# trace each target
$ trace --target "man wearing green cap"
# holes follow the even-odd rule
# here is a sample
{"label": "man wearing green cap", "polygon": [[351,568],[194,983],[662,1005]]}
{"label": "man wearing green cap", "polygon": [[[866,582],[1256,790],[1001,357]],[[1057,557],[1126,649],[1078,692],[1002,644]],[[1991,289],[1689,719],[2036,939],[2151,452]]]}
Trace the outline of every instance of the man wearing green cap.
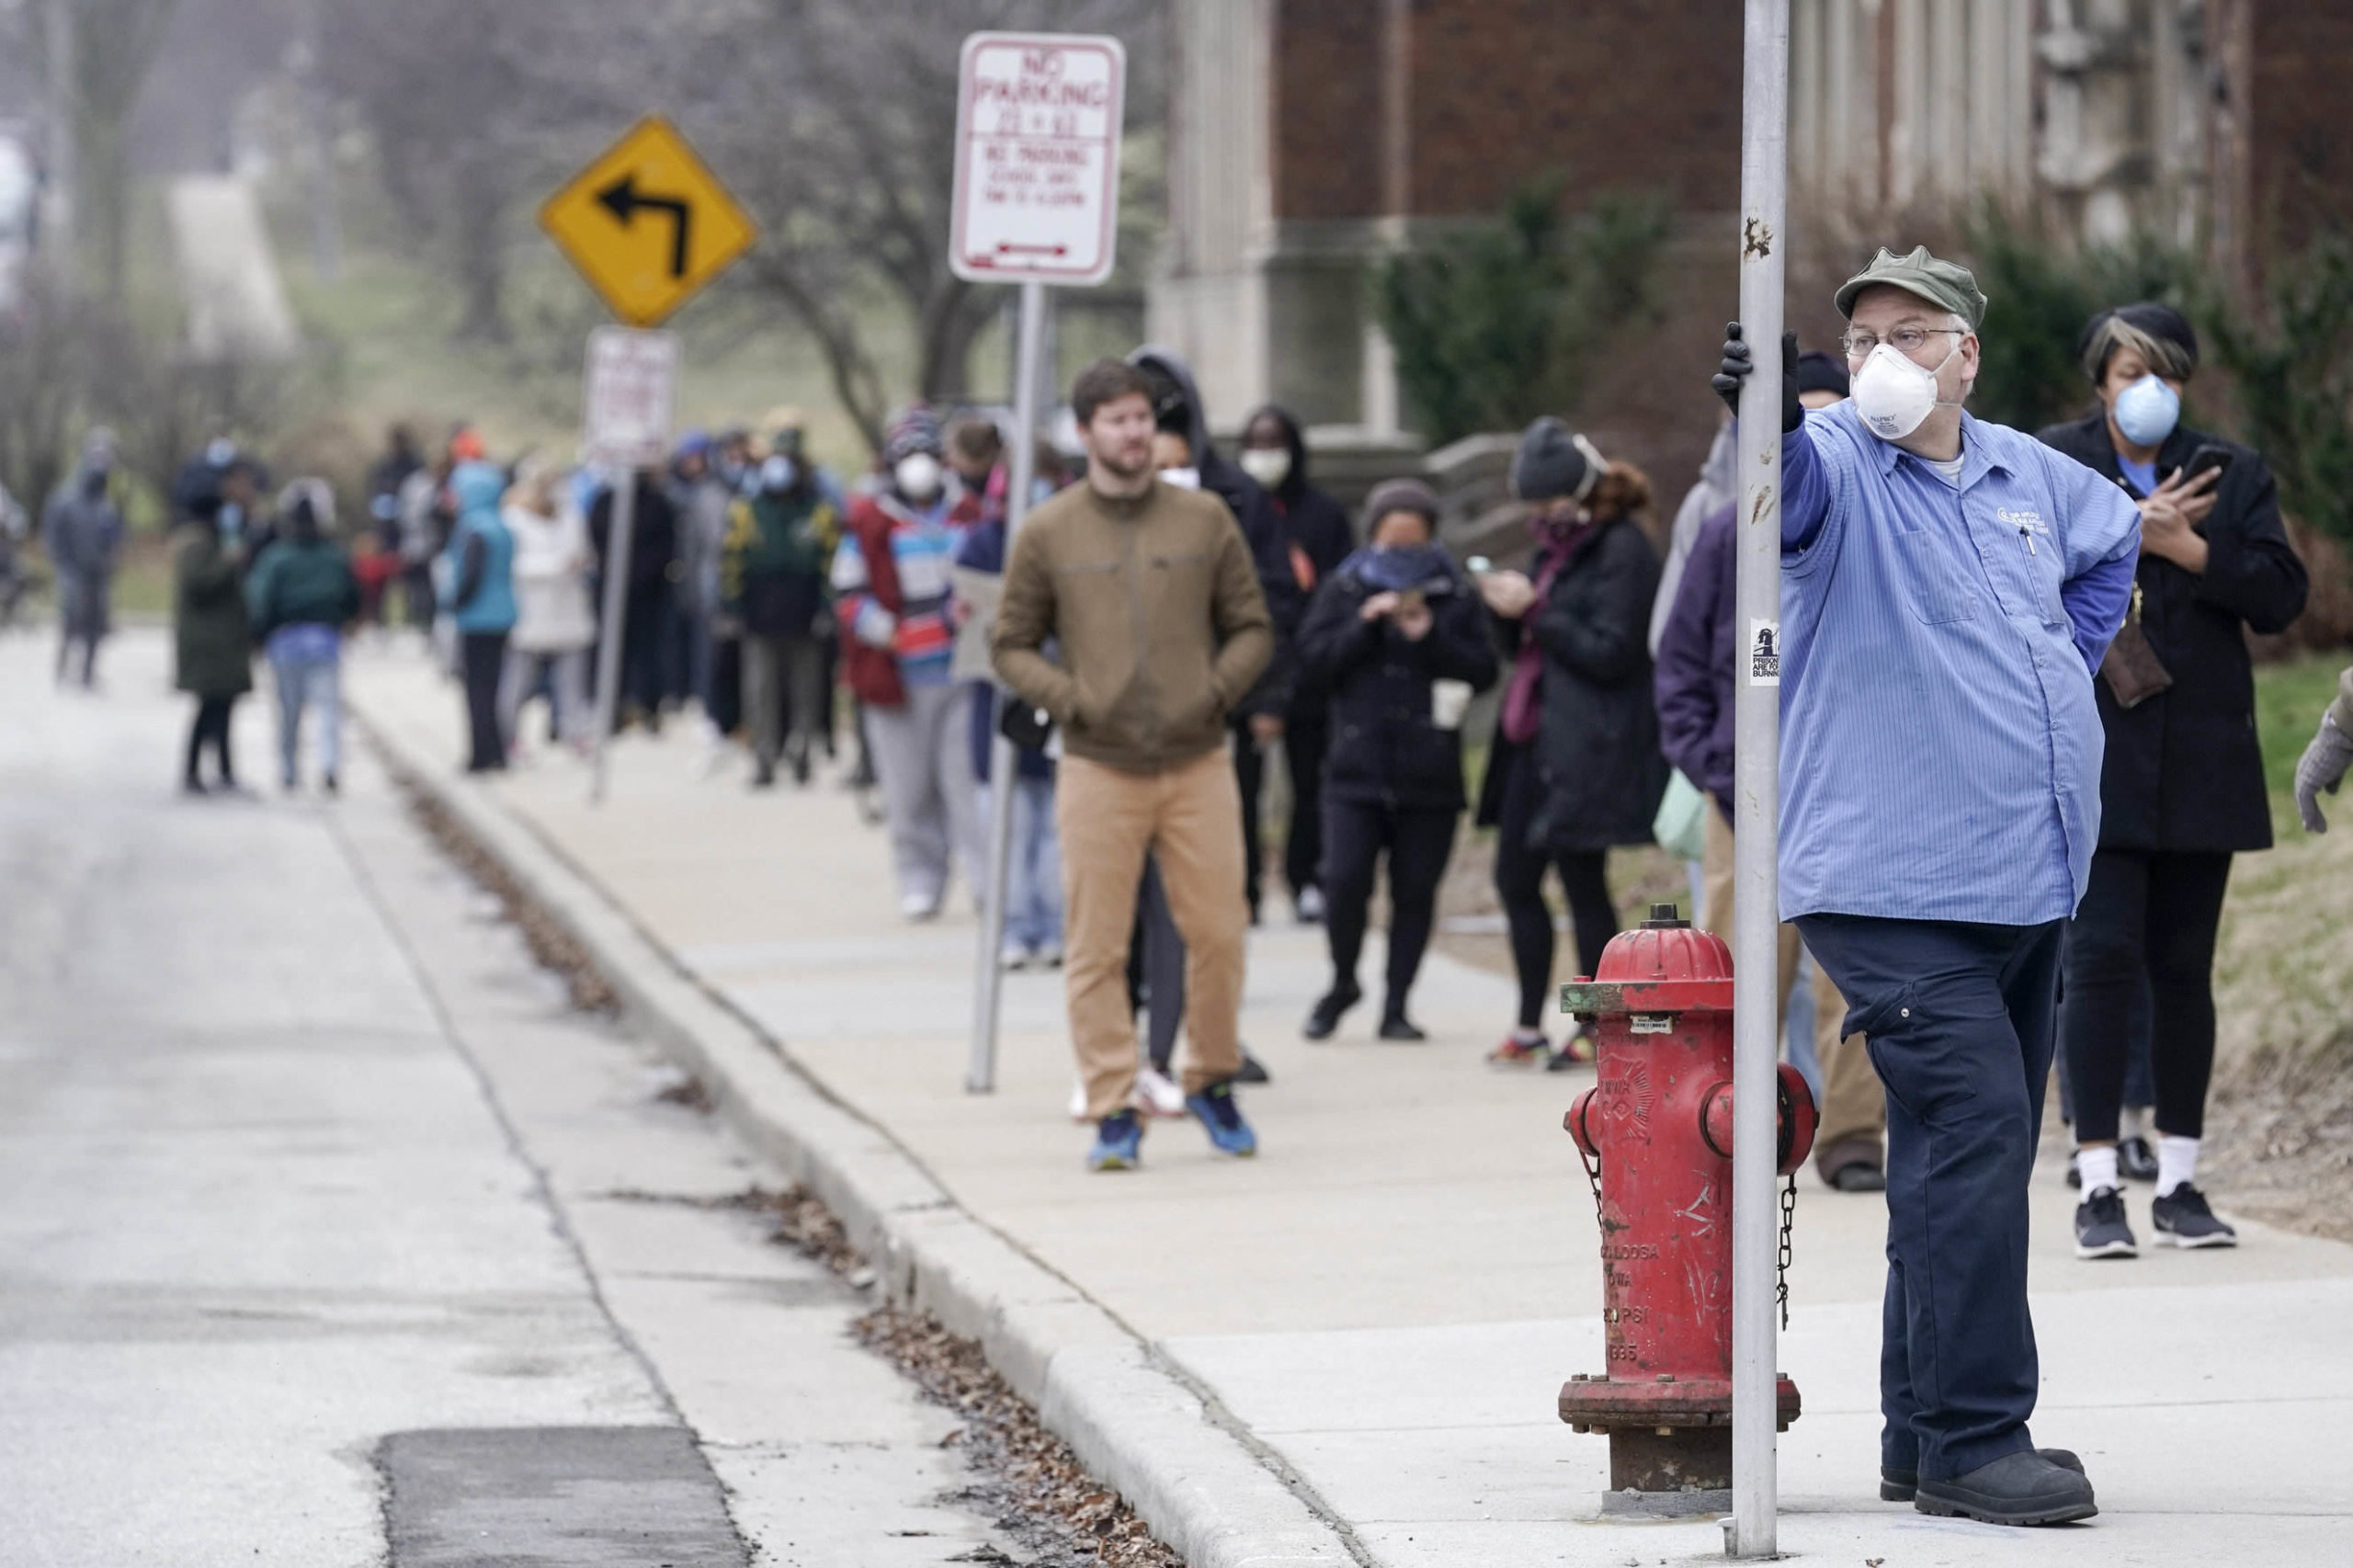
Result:
{"label": "man wearing green cap", "polygon": [[[1930,1512],[2025,1526],[2086,1518],[2097,1510],[2075,1455],[2035,1447],[2028,1430],[2040,1377],[2027,1294],[2028,1188],[2054,1041],[2062,932],[2085,892],[2098,829],[2103,736],[2091,678],[2124,616],[2139,543],[2139,511],[2116,485],[2023,433],[1974,420],[1961,407],[1977,374],[1984,299],[1969,270],[1919,249],[1901,257],[1884,250],[1837,291],[1853,396],[1827,411],[1802,412],[1794,381],[1794,337],[1783,341],[1779,907],[1850,1005],[1847,1031],[1860,1032],[1889,1094],[1889,1278],[1882,1320],[1882,1496]],[[1752,358],[1735,323],[1714,385],[1733,403]]]}

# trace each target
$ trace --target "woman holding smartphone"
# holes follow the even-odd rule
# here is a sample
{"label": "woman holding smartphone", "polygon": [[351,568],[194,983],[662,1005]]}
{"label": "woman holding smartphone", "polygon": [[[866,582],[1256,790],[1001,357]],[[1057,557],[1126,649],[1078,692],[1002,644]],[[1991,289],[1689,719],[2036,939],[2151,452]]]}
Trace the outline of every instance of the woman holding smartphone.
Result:
{"label": "woman holding smartphone", "polygon": [[1324,841],[1317,877],[1326,897],[1325,926],[1334,969],[1333,987],[1314,1006],[1302,1031],[1309,1040],[1326,1040],[1362,995],[1357,971],[1378,863],[1387,860],[1391,913],[1381,1040],[1418,1042],[1427,1036],[1407,1016],[1407,1000],[1433,926],[1437,896],[1465,802],[1460,729],[1469,698],[1495,680],[1497,663],[1479,597],[1435,539],[1439,510],[1437,494],[1420,480],[1397,478],[1376,486],[1368,498],[1369,545],[1344,559],[1316,589],[1295,643],[1302,673],[1317,695],[1328,694],[1331,736],[1321,789]]}
{"label": "woman holding smartphone", "polygon": [[2146,988],[2158,1151],[2152,1226],[2157,1241],[2191,1248],[2234,1245],[2235,1231],[2214,1215],[2194,1178],[2216,1033],[2211,969],[2233,854],[2272,845],[2245,633],[2281,631],[2304,608],[2307,576],[2282,528],[2274,479],[2256,452],[2180,423],[2182,394],[2198,364],[2198,341],[2188,323],[2171,307],[2145,301],[2099,314],[2085,327],[2079,357],[2100,403],[2086,418],[2041,431],[2041,440],[2122,485],[2141,505],[2143,539],[2131,610],[2095,681],[2106,734],[2100,834],[2087,892],[2069,932],[2061,1043],[2072,1092],[2083,1197],[2075,1223],[2080,1258],[2131,1257],[2138,1252],[2118,1184],[2120,1117],[2135,1008]]}
{"label": "woman holding smartphone", "polygon": [[1611,846],[1647,844],[1668,774],[1659,744],[1647,624],[1661,570],[1658,556],[1637,520],[1652,505],[1648,478],[1630,464],[1608,460],[1583,437],[1550,416],[1534,422],[1521,438],[1511,473],[1514,494],[1531,507],[1536,555],[1530,573],[1491,571],[1479,576],[1480,590],[1506,651],[1505,696],[1480,799],[1478,824],[1497,827],[1494,881],[1506,913],[1519,989],[1516,1027],[1487,1060],[1498,1066],[1564,1070],[1593,1056],[1587,1037],[1574,1035],[1558,1054],[1549,1050],[1541,1027],[1553,980],[1554,918],[1542,889],[1548,869],[1560,878],[1574,927],[1579,972],[1592,974],[1619,926],[1606,878],[1607,853]]}

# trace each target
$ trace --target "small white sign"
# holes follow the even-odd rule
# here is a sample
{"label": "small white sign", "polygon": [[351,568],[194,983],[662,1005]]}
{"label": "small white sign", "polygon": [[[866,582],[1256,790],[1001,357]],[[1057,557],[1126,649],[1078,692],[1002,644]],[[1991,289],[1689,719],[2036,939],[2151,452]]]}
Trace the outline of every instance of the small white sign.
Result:
{"label": "small white sign", "polygon": [[1749,634],[1747,645],[1747,684],[1752,687],[1776,687],[1779,685],[1781,647],[1779,622],[1776,619],[1752,618],[1749,621]]}
{"label": "small white sign", "polygon": [[639,467],[660,462],[668,452],[673,425],[678,356],[677,339],[672,333],[608,326],[593,329],[588,343],[584,405],[583,449],[587,460],[613,468]]}
{"label": "small white sign", "polygon": [[1120,40],[1108,36],[983,32],[969,36],[962,49],[950,244],[950,266],[961,278],[978,282],[1035,281],[1066,285],[1099,284],[1112,271],[1115,260],[1125,58]]}

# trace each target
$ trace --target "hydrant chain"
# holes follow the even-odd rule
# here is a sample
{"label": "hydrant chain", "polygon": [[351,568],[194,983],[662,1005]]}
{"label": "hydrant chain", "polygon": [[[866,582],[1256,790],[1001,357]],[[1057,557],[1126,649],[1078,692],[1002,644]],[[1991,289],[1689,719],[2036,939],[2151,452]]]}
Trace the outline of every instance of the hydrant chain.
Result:
{"label": "hydrant chain", "polygon": [[1796,1179],[1793,1174],[1786,1177],[1781,1196],[1781,1216],[1777,1269],[1777,1296],[1782,1330],[1787,1330],[1789,1318],[1789,1290],[1787,1275],[1791,1261]]}

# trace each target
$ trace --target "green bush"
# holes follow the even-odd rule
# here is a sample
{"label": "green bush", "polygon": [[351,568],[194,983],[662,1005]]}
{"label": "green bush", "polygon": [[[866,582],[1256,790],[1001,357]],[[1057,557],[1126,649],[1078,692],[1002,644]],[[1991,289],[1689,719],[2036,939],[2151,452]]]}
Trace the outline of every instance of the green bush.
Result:
{"label": "green bush", "polygon": [[2276,474],[2283,510],[2344,542],[2353,544],[2353,244],[2344,233],[2323,233],[2301,254],[2274,264],[2261,311],[2250,316],[2216,304],[2200,323],[2212,362],[2229,374],[2234,383],[2242,437],[2263,453]]}
{"label": "green bush", "polygon": [[1517,430],[1540,415],[1574,408],[1586,371],[1609,337],[1626,324],[1654,315],[1649,279],[1668,231],[1667,203],[1653,194],[1605,193],[1574,218],[1560,211],[1563,181],[1558,176],[1524,187],[1510,199],[1499,219],[1456,232],[1392,258],[1375,273],[1375,311],[1393,347],[1399,381],[1411,414],[1425,436],[1438,445],[1477,432]]}

